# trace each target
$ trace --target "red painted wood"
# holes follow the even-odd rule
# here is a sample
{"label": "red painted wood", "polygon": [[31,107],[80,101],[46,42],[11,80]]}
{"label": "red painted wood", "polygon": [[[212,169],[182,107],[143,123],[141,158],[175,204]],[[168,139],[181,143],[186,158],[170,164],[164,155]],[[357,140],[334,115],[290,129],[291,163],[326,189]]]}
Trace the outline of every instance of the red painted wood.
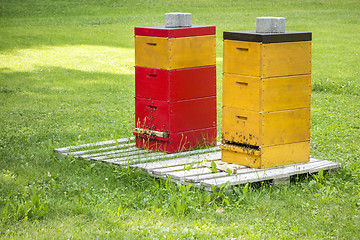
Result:
{"label": "red painted wood", "polygon": [[149,36],[160,37],[172,38],[187,37],[195,36],[210,35],[215,35],[216,33],[216,28],[215,26],[193,25],[192,27],[180,28],[165,28],[165,26],[161,26],[139,27],[135,27],[135,35]]}
{"label": "red painted wood", "polygon": [[160,100],[174,101],[205,97],[216,96],[216,66],[207,66],[205,67],[189,68],[185,69],[171,70],[159,69],[140,67],[135,67],[135,96],[138,97],[148,98]]}
{"label": "red painted wood", "polygon": [[169,102],[165,101],[155,100],[144,98],[135,97],[135,127],[140,128],[154,130],[162,132],[169,131],[170,127],[170,106]]}
{"label": "red painted wood", "polygon": [[172,103],[170,111],[171,123],[170,128],[171,132],[177,132],[196,129],[210,127],[215,127],[217,119],[216,118],[216,96],[212,97],[200,98],[192,100],[187,100],[175,102]]}
{"label": "red painted wood", "polygon": [[145,137],[138,134],[136,137],[136,145],[138,148],[142,148],[157,151],[165,152],[170,153],[179,152],[206,146],[215,146],[216,144],[217,131],[216,127],[211,127],[213,128],[208,128],[189,131],[177,133],[173,133],[169,135],[169,140],[163,141],[158,138],[154,139]]}
{"label": "red painted wood", "polygon": [[136,127],[141,128],[149,129],[162,132],[167,131],[170,133],[174,133],[204,128],[216,127],[216,96],[201,98],[173,102],[157,100],[135,97],[135,119]]}

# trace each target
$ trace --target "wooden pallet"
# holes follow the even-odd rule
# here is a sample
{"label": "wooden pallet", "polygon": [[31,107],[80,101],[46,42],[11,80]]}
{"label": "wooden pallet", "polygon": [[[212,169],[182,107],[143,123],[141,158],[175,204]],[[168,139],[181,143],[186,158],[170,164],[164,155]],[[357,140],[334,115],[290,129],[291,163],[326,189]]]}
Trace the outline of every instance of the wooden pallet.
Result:
{"label": "wooden pallet", "polygon": [[230,186],[233,186],[247,183],[271,180],[277,184],[289,182],[290,176],[308,173],[317,173],[320,169],[327,170],[334,170],[340,168],[342,164],[329,161],[319,160],[311,158],[310,162],[265,169],[259,169],[233,164],[226,163],[221,161],[221,153],[218,146],[205,149],[201,149],[184,152],[169,154],[141,149],[136,148],[134,137],[114,140],[61,148],[53,150],[61,157],[70,156],[81,159],[88,160],[105,162],[123,166],[129,166],[135,168],[143,169],[151,176],[166,179],[184,184],[191,184],[195,186],[202,186],[211,191],[213,185],[218,188],[223,184],[229,182]]}

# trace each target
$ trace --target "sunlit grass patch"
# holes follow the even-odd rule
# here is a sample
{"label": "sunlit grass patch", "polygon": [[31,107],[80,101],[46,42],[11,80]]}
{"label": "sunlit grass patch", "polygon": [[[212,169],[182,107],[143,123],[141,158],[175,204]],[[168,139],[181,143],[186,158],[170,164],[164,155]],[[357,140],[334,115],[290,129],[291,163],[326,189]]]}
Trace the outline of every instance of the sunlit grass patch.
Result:
{"label": "sunlit grass patch", "polygon": [[120,74],[134,74],[134,49],[110,47],[104,46],[80,45],[72,45],[70,46],[55,46],[36,48],[14,50],[0,55],[0,69],[6,72],[17,71],[25,72],[38,71],[38,70],[42,71],[51,68],[61,68],[88,72]]}

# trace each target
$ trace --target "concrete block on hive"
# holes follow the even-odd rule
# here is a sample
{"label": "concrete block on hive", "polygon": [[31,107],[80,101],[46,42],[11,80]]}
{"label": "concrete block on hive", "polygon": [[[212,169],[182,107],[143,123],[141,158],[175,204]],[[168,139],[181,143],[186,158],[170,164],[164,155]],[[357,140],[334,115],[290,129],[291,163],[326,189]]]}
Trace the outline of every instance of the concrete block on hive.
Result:
{"label": "concrete block on hive", "polygon": [[256,32],[259,33],[285,33],[285,18],[281,17],[257,17],[256,20]]}
{"label": "concrete block on hive", "polygon": [[173,13],[166,13],[165,16],[165,27],[167,28],[186,27],[191,27],[192,25],[192,17],[191,13],[183,13],[175,12]]}

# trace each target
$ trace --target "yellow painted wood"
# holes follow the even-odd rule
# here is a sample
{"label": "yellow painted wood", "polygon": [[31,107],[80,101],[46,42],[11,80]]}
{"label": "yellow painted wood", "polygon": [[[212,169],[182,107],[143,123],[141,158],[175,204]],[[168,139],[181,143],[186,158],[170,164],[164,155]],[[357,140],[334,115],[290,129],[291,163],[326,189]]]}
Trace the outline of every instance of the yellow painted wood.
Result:
{"label": "yellow painted wood", "polygon": [[256,76],[260,76],[261,52],[261,45],[260,43],[240,41],[228,40],[223,40],[223,71],[226,73],[231,73],[245,75]]}
{"label": "yellow painted wood", "polygon": [[308,162],[310,159],[310,144],[309,140],[304,142],[301,142],[289,144],[280,145],[269,147],[264,148],[261,150],[262,154],[261,159],[261,168],[267,168],[292,164],[304,162]]}
{"label": "yellow painted wood", "polygon": [[240,75],[224,73],[223,76],[223,106],[230,107],[238,108],[247,110],[260,111],[260,101],[261,83],[260,78]]}
{"label": "yellow painted wood", "polygon": [[287,110],[291,109],[304,108],[310,108],[311,98],[311,75],[300,75],[296,76],[285,77],[271,78],[263,78],[261,84],[261,106],[260,111],[265,112]]}
{"label": "yellow painted wood", "polygon": [[288,144],[273,146],[262,148],[258,151],[254,153],[250,151],[245,151],[240,147],[235,146],[231,146],[228,144],[223,144],[219,146],[222,148],[222,161],[230,163],[238,164],[255,168],[259,168],[263,169],[266,168],[277,167],[297,163],[308,162],[310,158],[310,141],[303,141],[305,142],[300,142]]}
{"label": "yellow painted wood", "polygon": [[261,127],[260,129],[261,121],[261,115],[257,112],[234,108],[223,107],[222,128],[222,139],[226,141],[247,144],[257,146],[261,146]]}
{"label": "yellow painted wood", "polygon": [[223,58],[224,70],[225,73],[254,76],[267,78],[274,77],[311,74],[311,41],[299,42],[275,43],[266,44],[231,40],[224,40]]}
{"label": "yellow painted wood", "polygon": [[169,38],[170,54],[170,58],[169,69],[189,68],[194,67],[216,65],[216,35],[209,35],[207,36],[201,36],[181,38]]}
{"label": "yellow painted wood", "polygon": [[305,141],[310,141],[310,108],[305,108],[303,109],[299,109],[283,111],[266,113],[261,114],[262,118],[261,119],[261,146],[267,146],[290,143]]}
{"label": "yellow painted wood", "polygon": [[215,35],[209,35],[207,36],[202,36],[178,38],[169,38],[141,36],[135,36],[135,66],[166,69],[176,69],[196,67],[215,65],[216,63],[216,39]]}
{"label": "yellow painted wood", "polygon": [[262,44],[262,77],[287,76],[292,75],[307,74],[311,74],[311,41],[307,41],[303,42],[276,43],[270,44]]}
{"label": "yellow painted wood", "polygon": [[169,65],[169,51],[168,40],[167,38],[157,37],[139,36],[135,36],[135,66],[149,67],[154,68],[168,69]]}
{"label": "yellow painted wood", "polygon": [[263,78],[223,73],[223,106],[238,108],[246,110],[266,112],[286,110],[300,108],[310,108],[311,83],[311,75],[302,75],[286,77],[270,78]]}
{"label": "yellow painted wood", "polygon": [[[222,154],[221,152],[222,158],[221,160],[228,163],[238,164],[240,165],[247,166],[255,168],[260,168],[261,166],[261,156],[260,156],[249,154],[242,152],[238,152],[222,149]],[[222,148],[222,145],[220,145],[220,148]]]}
{"label": "yellow painted wood", "polygon": [[265,113],[234,108],[223,107],[222,137],[224,141],[263,147],[311,140],[310,139],[310,108],[298,109]]}

